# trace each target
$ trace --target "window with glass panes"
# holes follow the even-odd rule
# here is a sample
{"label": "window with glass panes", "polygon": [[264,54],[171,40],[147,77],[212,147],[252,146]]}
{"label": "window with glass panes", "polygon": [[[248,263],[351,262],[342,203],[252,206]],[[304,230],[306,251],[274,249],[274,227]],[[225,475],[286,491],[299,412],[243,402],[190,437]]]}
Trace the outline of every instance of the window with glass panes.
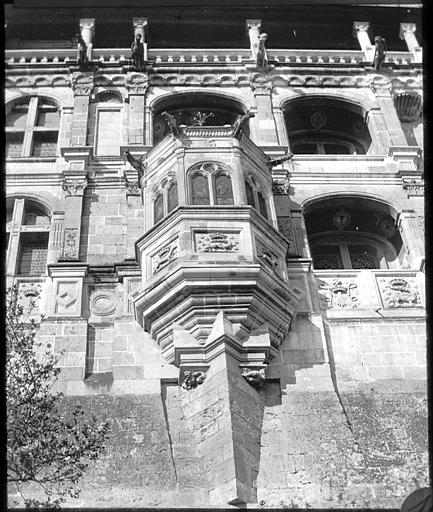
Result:
{"label": "window with glass panes", "polygon": [[44,207],[31,199],[21,198],[16,198],[7,200],[6,230],[7,234],[7,275],[34,276],[40,276],[45,274],[46,270],[48,247],[50,224],[50,218]]}
{"label": "window with glass panes", "polygon": [[55,157],[57,153],[57,145],[60,120],[60,113],[57,105],[51,100],[40,97],[26,97],[8,105],[6,112],[6,158],[35,157]]}

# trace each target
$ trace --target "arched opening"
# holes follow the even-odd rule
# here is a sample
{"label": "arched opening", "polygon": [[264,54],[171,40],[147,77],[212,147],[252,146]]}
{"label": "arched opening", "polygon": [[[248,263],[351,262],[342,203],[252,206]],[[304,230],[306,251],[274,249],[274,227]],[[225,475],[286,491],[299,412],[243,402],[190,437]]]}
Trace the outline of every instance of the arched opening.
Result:
{"label": "arched opening", "polygon": [[[169,128],[161,114],[165,111],[174,116],[178,125],[195,126],[217,126],[232,125],[239,114],[245,113],[245,107],[235,100],[221,95],[209,93],[185,92],[186,93],[176,94],[157,103],[155,107],[153,121],[153,143],[156,144],[164,138],[169,132]],[[244,132],[249,133],[248,127],[246,122]]]}
{"label": "arched opening", "polygon": [[362,108],[354,104],[338,99],[323,97],[307,96],[290,101],[283,107],[284,117],[291,149],[294,154],[366,154],[371,144],[371,137],[365,119],[365,113]]}
{"label": "arched opening", "polygon": [[315,270],[334,269],[378,269],[399,268],[399,259],[403,246],[402,238],[395,224],[395,220],[390,209],[383,204],[375,201],[358,197],[333,197],[312,203],[305,211],[305,221],[311,253]]}

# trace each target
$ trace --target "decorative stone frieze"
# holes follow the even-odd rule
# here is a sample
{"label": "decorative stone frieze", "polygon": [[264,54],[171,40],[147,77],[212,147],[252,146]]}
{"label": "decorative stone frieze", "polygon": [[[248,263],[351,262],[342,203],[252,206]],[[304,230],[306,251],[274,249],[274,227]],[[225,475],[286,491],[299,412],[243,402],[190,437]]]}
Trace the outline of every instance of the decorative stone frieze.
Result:
{"label": "decorative stone frieze", "polygon": [[394,104],[400,121],[405,122],[417,122],[421,118],[422,114],[422,101],[421,97],[417,92],[413,91],[405,91],[405,92],[394,93]]}
{"label": "decorative stone frieze", "polygon": [[420,178],[406,178],[402,177],[402,185],[407,194],[407,197],[416,196],[424,196],[424,180]]}
{"label": "decorative stone frieze", "polygon": [[178,238],[170,243],[159,249],[157,253],[152,257],[152,273],[155,274],[157,273],[165,267],[172,261],[178,257]]}
{"label": "decorative stone frieze", "polygon": [[209,232],[211,233],[195,233],[195,246],[197,252],[235,252],[239,250],[239,233]]}
{"label": "decorative stone frieze", "polygon": [[383,305],[386,308],[403,308],[422,307],[418,285],[417,284],[415,278],[405,277],[378,277],[377,280]]}
{"label": "decorative stone frieze", "polygon": [[358,286],[355,279],[325,278],[320,278],[319,293],[326,302],[327,309],[354,309],[359,307]]}

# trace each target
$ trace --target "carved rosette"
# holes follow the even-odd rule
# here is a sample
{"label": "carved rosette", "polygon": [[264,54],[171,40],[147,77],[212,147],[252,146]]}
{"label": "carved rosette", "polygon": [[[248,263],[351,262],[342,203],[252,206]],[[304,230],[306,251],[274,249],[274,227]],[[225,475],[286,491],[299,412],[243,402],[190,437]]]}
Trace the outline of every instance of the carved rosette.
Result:
{"label": "carved rosette", "polygon": [[63,255],[63,259],[70,259],[75,260],[79,258],[79,245],[78,228],[65,228],[64,234]]}
{"label": "carved rosette", "polygon": [[158,251],[152,258],[152,273],[155,274],[159,272],[171,262],[178,257],[178,241],[177,239],[166,245],[160,249]]}
{"label": "carved rosette", "polygon": [[113,314],[116,310],[118,302],[116,295],[112,291],[108,290],[97,290],[91,294],[89,303],[89,307],[91,314],[99,316],[108,316]]}
{"label": "carved rosette", "polygon": [[353,279],[344,279],[334,278],[332,279],[320,279],[319,292],[325,302],[328,309],[355,309],[359,307],[358,287],[356,281]]}
{"label": "carved rosette", "polygon": [[414,278],[388,277],[382,277],[377,279],[384,308],[401,308],[422,307],[418,286]]}
{"label": "carved rosette", "polygon": [[237,252],[239,249],[239,233],[232,234],[234,233],[212,232],[214,233],[195,233],[195,244],[197,252]]}

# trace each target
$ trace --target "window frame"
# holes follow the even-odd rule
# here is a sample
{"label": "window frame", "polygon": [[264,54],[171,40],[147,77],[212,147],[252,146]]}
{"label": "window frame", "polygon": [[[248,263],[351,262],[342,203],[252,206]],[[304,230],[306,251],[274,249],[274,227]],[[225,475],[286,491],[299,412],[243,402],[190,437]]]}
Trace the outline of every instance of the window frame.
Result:
{"label": "window frame", "polygon": [[[235,205],[234,192],[234,184],[233,175],[231,171],[222,166],[217,162],[209,161],[211,162],[203,162],[200,164],[200,168],[193,168],[188,173],[188,184],[189,204],[192,206],[199,206],[226,207]],[[193,179],[199,175],[204,176],[207,180],[209,196],[209,204],[194,204],[194,198],[192,186]],[[217,199],[216,180],[221,176],[229,177],[231,189],[231,196],[232,204],[218,204]],[[212,170],[201,169],[201,167],[207,164],[213,164],[216,168]]]}
{"label": "window frame", "polygon": [[[245,192],[247,200],[247,204],[252,207],[259,215],[265,219],[270,222],[271,220],[271,207],[269,197],[265,190],[256,179],[255,177],[250,174],[244,174],[244,180]],[[253,195],[253,199],[255,204],[248,203],[247,183],[252,191]],[[259,194],[262,196],[266,212],[266,215],[263,215],[261,208],[261,203],[259,199]]]}
{"label": "window frame", "polygon": [[[178,185],[177,180],[174,178],[167,180],[165,180],[160,184],[154,188],[151,198],[152,214],[153,226],[160,222],[164,219],[170,214],[175,211],[179,204]],[[168,209],[168,196],[170,188],[175,185],[177,189],[177,205],[173,206],[171,210]],[[155,219],[155,206],[157,198],[161,195],[162,197],[162,202],[163,212],[162,217],[158,220]]]}
{"label": "window frame", "polygon": [[[12,126],[5,126],[6,144],[9,134],[23,134],[22,147],[20,156],[8,156],[8,152],[5,153],[6,159],[27,158],[57,158],[59,151],[59,137],[61,122],[61,109],[55,100],[44,96],[25,96],[11,101],[7,106],[6,117],[6,121],[9,114],[17,107],[26,105],[28,106],[24,128],[16,128]],[[44,155],[40,156],[34,155],[35,134],[40,133],[57,134],[54,153],[51,155]],[[40,111],[49,110],[44,108],[44,101],[52,103],[49,107],[55,108],[58,113],[58,127],[52,127],[38,126],[38,118]],[[27,104],[22,101],[26,99],[29,100]]]}

